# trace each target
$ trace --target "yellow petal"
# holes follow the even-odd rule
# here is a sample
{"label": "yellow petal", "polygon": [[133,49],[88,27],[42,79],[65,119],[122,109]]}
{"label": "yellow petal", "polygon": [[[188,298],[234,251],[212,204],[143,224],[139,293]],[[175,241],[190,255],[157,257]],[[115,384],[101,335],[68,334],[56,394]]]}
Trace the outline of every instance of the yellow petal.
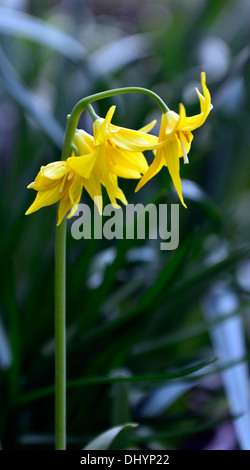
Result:
{"label": "yellow petal", "polygon": [[59,183],[52,189],[45,191],[40,191],[38,192],[34,201],[30,207],[28,209],[25,214],[27,215],[36,211],[43,207],[51,205],[57,202],[62,197],[62,193],[60,191],[60,180]]}
{"label": "yellow petal", "polygon": [[58,215],[57,226],[59,226],[67,213],[72,207],[72,203],[70,199],[69,198],[68,194],[65,194],[65,195],[60,201],[58,209]]}
{"label": "yellow petal", "polygon": [[82,178],[77,175],[75,175],[70,186],[69,191],[69,197],[73,205],[75,205],[79,203],[81,197],[83,184],[81,179]]}
{"label": "yellow petal", "polygon": [[182,130],[185,125],[186,120],[187,116],[186,115],[186,111],[184,105],[181,103],[180,102],[179,109],[179,119],[176,125],[175,130]]}
{"label": "yellow petal", "polygon": [[201,80],[203,95],[200,93],[198,89],[196,89],[199,98],[201,110],[201,113],[197,115],[190,117],[186,117],[185,121],[182,128],[183,130],[187,130],[191,131],[201,126],[205,121],[208,115],[213,107],[211,103],[211,98],[210,93],[206,85],[206,77],[204,72],[202,72],[201,76]]}
{"label": "yellow petal", "polygon": [[130,151],[142,151],[152,149],[158,142],[158,138],[155,136],[138,131],[129,130],[125,130],[121,128],[118,132],[110,138],[110,141],[119,148]]}
{"label": "yellow petal", "polygon": [[110,200],[114,207],[119,207],[116,201],[116,197],[125,204],[128,204],[124,194],[120,188],[118,187],[118,183],[117,176],[113,174],[109,171],[109,166],[107,157],[106,146],[108,144],[104,144],[99,147],[98,161],[100,172],[101,182],[105,187],[107,191]]}
{"label": "yellow petal", "polygon": [[[201,110],[204,114],[208,114],[213,107],[213,106],[211,103],[211,96],[209,91],[206,85],[206,77],[205,72],[202,72],[201,75],[201,81],[202,89],[204,97],[201,98],[203,98],[201,101]],[[200,93],[199,94],[202,96]]]}
{"label": "yellow petal", "polygon": [[78,204],[74,205],[67,216],[68,219],[72,218],[76,212],[78,208]]}
{"label": "yellow petal", "polygon": [[[110,196],[111,204],[112,202],[113,206],[118,208],[121,207],[117,204],[116,199],[116,198],[118,199],[125,205],[127,204],[127,200],[123,192],[118,186],[118,178],[114,175],[110,174],[110,179],[112,183],[112,191],[114,191],[114,202]],[[107,190],[108,192],[108,189]]]}
{"label": "yellow petal", "polygon": [[34,189],[38,191],[43,191],[47,190],[52,189],[58,184],[58,180],[53,180],[42,175],[40,171],[36,177],[35,181],[29,184],[28,186],[29,190],[30,188]]}
{"label": "yellow petal", "polygon": [[118,149],[110,145],[107,148],[108,155],[113,164],[114,168],[116,166],[126,168],[143,174],[147,171],[148,167],[147,161],[144,156],[142,152],[137,152],[127,151],[122,149]]}
{"label": "yellow petal", "polygon": [[116,166],[112,166],[112,173],[119,177],[130,179],[137,179],[141,178],[141,173],[135,170],[130,169],[125,167],[123,167],[120,165],[114,165]]}
{"label": "yellow petal", "polygon": [[180,118],[178,114],[173,111],[169,111],[165,113],[164,113],[161,118],[161,123],[159,135],[159,142],[165,141],[169,134],[172,134],[176,129],[178,125],[179,119]]}
{"label": "yellow petal", "polygon": [[67,174],[69,170],[66,162],[54,162],[46,166],[42,166],[38,174],[35,179],[35,181],[29,184],[28,187],[34,189],[38,191],[46,191],[50,189],[52,190],[57,184],[59,179],[61,179]]}
{"label": "yellow petal", "polygon": [[66,162],[64,161],[61,161],[57,162],[53,162],[45,166],[42,166],[40,171],[42,176],[43,175],[47,178],[54,179],[56,180],[62,178],[69,170]]}
{"label": "yellow petal", "polygon": [[104,120],[102,119],[98,119],[94,122],[93,127],[95,145],[98,146],[105,142],[105,141],[109,139],[113,132],[116,132],[119,128],[120,127],[113,126],[113,128],[111,131],[110,127],[110,123],[116,108],[116,106],[112,106],[108,111]]}
{"label": "yellow petal", "polygon": [[[180,132],[178,141],[180,142],[180,140],[181,140],[184,146],[186,154],[188,154],[190,150],[192,141],[193,139],[193,135],[191,132],[187,131],[183,132]],[[182,145],[179,145],[179,157],[183,157],[183,150]]]}
{"label": "yellow petal", "polygon": [[150,132],[157,122],[157,120],[153,120],[153,121],[142,128],[139,129],[140,133],[141,132],[147,133]]}
{"label": "yellow petal", "polygon": [[68,166],[81,176],[85,178],[89,178],[97,157],[98,151],[96,148],[94,151],[87,155],[85,155],[77,157],[69,157],[67,160]]}
{"label": "yellow petal", "polygon": [[97,206],[99,213],[102,214],[102,193],[100,180],[98,176],[97,177],[96,172],[93,171],[91,178],[84,180],[83,184],[90,196],[95,202]]}
{"label": "yellow petal", "polygon": [[171,139],[170,139],[162,151],[164,156],[165,160],[167,166],[174,185],[180,199],[184,207],[187,207],[184,202],[182,194],[182,190],[180,174],[180,167],[179,150],[177,138],[175,136]]}
{"label": "yellow petal", "polygon": [[112,204],[116,204],[116,189],[114,186],[113,181],[111,178],[111,174],[109,171],[106,155],[105,147],[105,144],[99,148],[100,150],[98,158],[98,162],[100,166],[101,178],[102,183],[105,187],[107,191],[110,200]]}
{"label": "yellow petal", "polygon": [[143,186],[160,171],[164,164],[162,149],[158,149],[156,153],[155,157],[152,163],[147,171],[141,179],[136,187],[135,192],[137,192]]}
{"label": "yellow petal", "polygon": [[74,143],[78,149],[79,153],[80,156],[85,155],[91,153],[94,149],[94,140],[93,136],[82,130],[77,130],[74,137]]}

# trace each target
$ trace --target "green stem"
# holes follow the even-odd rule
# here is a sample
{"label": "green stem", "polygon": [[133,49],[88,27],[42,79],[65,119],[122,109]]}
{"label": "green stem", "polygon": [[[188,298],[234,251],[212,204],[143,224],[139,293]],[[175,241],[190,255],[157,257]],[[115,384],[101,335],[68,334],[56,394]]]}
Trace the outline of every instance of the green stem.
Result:
{"label": "green stem", "polygon": [[[66,218],[64,218],[60,225],[56,227],[55,250],[55,450],[66,450]],[[62,160],[64,160],[71,154],[72,144],[72,132],[76,131],[70,126],[71,122],[68,116],[62,153]]]}
{"label": "green stem", "polygon": [[89,103],[86,107],[86,108],[89,112],[94,121],[100,118],[95,112],[93,108]]}
{"label": "green stem", "polygon": [[74,138],[74,134],[77,127],[80,116],[84,109],[88,109],[93,119],[97,119],[98,117],[94,111],[90,104],[96,101],[120,94],[131,93],[140,93],[145,94],[155,100],[160,107],[163,114],[164,114],[170,110],[165,103],[157,94],[150,90],[144,88],[138,87],[126,87],[124,88],[119,88],[102,92],[97,93],[84,98],[77,103],[73,109],[71,115],[68,115],[68,119],[66,131],[67,139],[67,143],[65,138],[63,155],[66,155],[66,159],[70,154],[71,146]]}
{"label": "green stem", "polygon": [[71,147],[75,154],[75,156],[79,156],[79,151],[75,144],[73,142],[71,146]]}
{"label": "green stem", "polygon": [[60,225],[56,227],[55,256],[55,439],[55,446],[56,450],[66,450],[66,310],[65,306],[66,300],[66,291],[65,287],[66,275],[65,261],[66,255],[66,219],[64,219]]}

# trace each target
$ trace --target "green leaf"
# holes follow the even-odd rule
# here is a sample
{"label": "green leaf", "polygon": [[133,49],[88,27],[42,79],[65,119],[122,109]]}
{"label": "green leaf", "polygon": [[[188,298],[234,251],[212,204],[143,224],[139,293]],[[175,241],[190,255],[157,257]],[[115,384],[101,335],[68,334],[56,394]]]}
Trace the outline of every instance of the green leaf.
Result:
{"label": "green leaf", "polygon": [[[187,376],[194,373],[216,361],[216,358],[209,361],[205,361],[189,367],[186,367],[182,369],[166,373],[158,374],[151,374],[137,375],[125,377],[121,377],[99,376],[80,378],[68,381],[67,384],[67,388],[73,388],[85,386],[103,384],[107,383],[128,382],[139,382],[156,381],[169,380],[186,377]],[[50,386],[43,389],[37,390],[23,395],[19,401],[20,403],[24,403],[35,400],[54,393],[54,386]]]}
{"label": "green leaf", "polygon": [[214,281],[215,278],[234,266],[242,259],[249,256],[250,250],[249,246],[245,246],[238,249],[233,252],[224,260],[220,262],[206,268],[195,274],[188,279],[184,281],[170,292],[169,295],[171,297],[178,297],[187,293],[190,289],[194,289],[199,288],[202,286],[206,286],[210,281]]}
{"label": "green leaf", "polygon": [[185,258],[189,253],[194,237],[188,237],[176,251],[168,263],[167,262],[156,281],[148,288],[139,300],[134,308],[125,315],[114,320],[110,323],[98,326],[86,334],[84,338],[84,342],[91,341],[97,337],[115,329],[127,323],[131,319],[143,313],[145,309],[150,309],[150,306],[155,304],[162,292],[165,292],[168,287],[177,277]]}
{"label": "green leaf", "polygon": [[148,56],[153,37],[149,33],[143,34],[136,34],[120,38],[106,44],[93,53],[90,57],[88,63],[93,74],[100,76],[107,76],[107,74],[114,74],[121,70],[129,64],[135,61]]}
{"label": "green leaf", "polygon": [[222,215],[218,209],[215,203],[201,187],[196,183],[190,180],[186,179],[182,179],[182,189],[184,200],[188,199],[197,203],[201,206],[203,210],[214,224],[217,228],[221,227],[224,221]]}
{"label": "green leaf", "polygon": [[126,424],[114,427],[106,431],[90,442],[82,449],[85,450],[105,450],[109,449],[113,442],[116,438],[123,430],[128,429],[134,428],[138,426],[138,424],[134,423],[128,423]]}
{"label": "green leaf", "polygon": [[232,421],[236,420],[242,416],[242,413],[234,416],[230,416],[214,421],[212,421],[203,425],[194,425],[192,429],[189,425],[188,430],[183,430],[181,429],[177,431],[173,431],[168,433],[157,434],[153,432],[150,433],[146,436],[135,436],[133,439],[134,442],[138,442],[142,443],[157,440],[162,441],[160,440],[165,440],[178,437],[186,437],[207,431],[208,430],[214,429],[219,427],[226,423],[232,422]]}
{"label": "green leaf", "polygon": [[72,60],[79,61],[86,55],[86,49],[80,43],[64,32],[49,23],[28,14],[11,9],[0,8],[0,33],[29,39],[43,46],[45,46],[55,50],[61,54]]}
{"label": "green leaf", "polygon": [[244,311],[241,307],[241,309],[212,321],[206,321],[195,324],[189,327],[184,328],[179,331],[174,331],[169,334],[165,335],[153,340],[137,343],[132,352],[133,356],[155,352],[169,347],[170,345],[189,340],[204,333],[208,333],[210,329],[215,327],[232,318],[249,314],[249,306],[245,305]]}
{"label": "green leaf", "polygon": [[63,130],[56,120],[48,112],[43,109],[33,93],[29,91],[22,82],[16,71],[9,62],[2,49],[0,47],[0,75],[6,88],[11,95],[26,112],[40,125],[43,130],[59,148],[61,148],[64,134]]}

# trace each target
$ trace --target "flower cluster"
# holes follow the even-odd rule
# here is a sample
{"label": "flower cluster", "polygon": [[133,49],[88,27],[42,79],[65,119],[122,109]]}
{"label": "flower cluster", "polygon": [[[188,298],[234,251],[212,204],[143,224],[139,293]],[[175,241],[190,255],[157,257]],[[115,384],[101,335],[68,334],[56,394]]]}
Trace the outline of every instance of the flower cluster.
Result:
{"label": "flower cluster", "polygon": [[164,143],[156,151],[155,157],[153,162],[136,187],[137,192],[141,187],[161,170],[163,166],[167,167],[178,195],[183,205],[186,207],[182,194],[180,174],[180,157],[183,157],[185,163],[189,163],[187,155],[190,149],[193,138],[192,131],[199,127],[203,124],[212,108],[210,93],[206,85],[206,79],[204,71],[201,75],[201,82],[203,95],[196,89],[200,102],[201,112],[197,115],[191,117],[187,117],[185,107],[181,103],[179,109],[179,115],[172,110],[162,115],[158,143]]}
{"label": "flower cluster", "polygon": [[[180,158],[183,157],[184,163],[188,163],[188,155],[193,137],[192,131],[203,124],[212,108],[210,94],[206,84],[204,71],[201,76],[202,94],[197,90],[201,109],[199,114],[188,118],[184,106],[180,104],[179,115],[173,111],[169,111],[162,115],[159,137],[149,134],[155,123],[154,121],[138,131],[112,125],[111,120],[115,110],[115,106],[110,107],[105,119],[98,118],[93,125],[93,136],[82,130],[76,130],[74,138],[74,146],[78,151],[78,157],[73,151],[71,156],[65,161],[51,163],[41,168],[35,180],[27,187],[37,190],[37,196],[25,214],[29,214],[43,207],[59,202],[57,226],[69,211],[68,218],[73,215],[80,200],[83,188],[87,191],[93,200],[95,196],[102,196],[102,186],[105,187],[110,200],[114,207],[118,207],[117,199],[123,203],[127,203],[125,195],[118,185],[118,177],[140,179],[136,188],[136,192],[147,182],[160,171],[163,166],[167,167],[182,204],[186,207],[183,199],[180,175]],[[155,158],[149,167],[143,153],[147,150],[154,150]],[[97,198],[99,212],[102,213],[102,197]]]}

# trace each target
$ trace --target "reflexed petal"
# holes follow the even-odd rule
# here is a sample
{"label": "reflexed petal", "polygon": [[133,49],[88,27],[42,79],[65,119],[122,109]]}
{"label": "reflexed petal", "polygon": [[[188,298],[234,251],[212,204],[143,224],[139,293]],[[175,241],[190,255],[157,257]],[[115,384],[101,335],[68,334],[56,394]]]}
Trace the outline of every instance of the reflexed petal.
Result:
{"label": "reflexed petal", "polygon": [[205,114],[207,115],[213,107],[211,103],[211,96],[209,91],[206,85],[206,77],[205,72],[202,72],[201,75],[201,82],[203,94],[205,96],[202,96],[199,92],[198,94],[201,98],[200,102],[201,106],[201,111]]}
{"label": "reflexed petal", "polygon": [[169,141],[164,148],[162,152],[163,152],[165,160],[167,166],[174,185],[180,199],[184,207],[186,207],[185,203],[184,202],[182,194],[182,190],[180,174],[180,162],[178,152],[179,150],[177,138],[174,136],[173,138],[169,140]]}
{"label": "reflexed petal", "polygon": [[79,203],[81,197],[83,184],[80,177],[77,175],[75,175],[70,186],[69,191],[69,197],[73,205],[75,205]]}
{"label": "reflexed petal", "polygon": [[68,220],[69,219],[74,216],[74,215],[78,208],[78,204],[77,204],[75,205],[74,205],[67,216]]}
{"label": "reflexed petal", "polygon": [[65,195],[61,200],[59,204],[58,211],[58,215],[57,226],[60,225],[63,219],[72,206],[72,202],[70,200],[67,193]]}
{"label": "reflexed petal", "polygon": [[141,177],[141,173],[135,170],[134,170],[124,167],[116,165],[112,165],[114,166],[111,166],[112,173],[113,173],[119,177],[130,179],[140,179]]}
{"label": "reflexed petal", "polygon": [[108,154],[114,166],[119,166],[133,170],[143,174],[147,171],[148,167],[147,161],[144,156],[142,152],[129,152],[122,149],[117,149],[111,146],[108,146]]}
{"label": "reflexed petal", "polygon": [[106,141],[111,137],[113,132],[115,132],[120,129],[118,128],[120,127],[112,126],[112,130],[111,131],[110,124],[110,123],[116,108],[116,106],[112,106],[108,111],[104,120],[102,119],[98,119],[94,122],[93,126],[95,145],[97,146],[102,144]]}
{"label": "reflexed petal", "polygon": [[204,122],[206,118],[206,115],[204,118],[204,114],[201,113],[195,116],[187,117],[184,125],[182,129],[182,130],[187,131],[192,131],[201,126]]}
{"label": "reflexed petal", "polygon": [[200,114],[190,117],[186,117],[185,122],[182,129],[191,131],[201,126],[205,121],[208,115],[213,107],[211,103],[211,98],[210,93],[206,85],[206,77],[204,71],[201,75],[202,90],[204,95],[204,96],[200,93],[198,89],[196,89],[200,102],[201,112]]}
{"label": "reflexed petal", "polygon": [[175,129],[175,131],[180,130],[182,130],[185,124],[186,118],[186,111],[184,105],[181,103],[180,102],[179,109],[179,119]]}
{"label": "reflexed petal", "polygon": [[46,191],[40,191],[38,192],[34,201],[25,214],[27,215],[36,211],[43,207],[51,205],[57,202],[62,197],[62,193],[60,192],[60,188],[61,182],[59,182],[54,188]]}
{"label": "reflexed petal", "polygon": [[99,156],[99,160],[101,176],[101,180],[107,191],[110,200],[112,204],[116,204],[116,194],[117,192],[114,183],[113,179],[111,178],[112,174],[108,171],[107,162],[105,157],[105,153],[101,152],[100,152]]}
{"label": "reflexed petal", "polygon": [[42,175],[41,172],[39,172],[34,182],[30,183],[27,188],[31,188],[36,190],[39,191],[46,191],[52,189],[56,186],[58,185],[58,180],[53,180]]}
{"label": "reflexed petal", "polygon": [[96,158],[98,154],[98,149],[95,149],[94,151],[87,155],[85,155],[77,157],[68,157],[67,162],[70,168],[71,168],[81,176],[85,178],[89,178],[90,175],[96,160]]}
{"label": "reflexed petal", "polygon": [[95,202],[97,206],[99,213],[102,214],[102,208],[103,204],[102,197],[102,192],[100,180],[99,175],[98,176],[94,170],[90,178],[85,180],[84,179],[83,183],[86,190],[88,192],[90,196]]}
{"label": "reflexed petal", "polygon": [[118,180],[116,176],[117,175],[110,174],[110,178],[112,185],[112,190],[111,187],[107,188],[106,187],[108,194],[110,194],[109,191],[112,192],[114,195],[114,200],[110,197],[111,202],[115,208],[116,206],[117,208],[121,207],[117,204],[116,199],[116,198],[118,199],[125,205],[127,204],[127,200],[123,192],[118,186]]}
{"label": "reflexed petal", "polygon": [[157,120],[153,120],[153,121],[142,128],[139,129],[140,133],[141,132],[147,133],[150,132],[157,122]]}
{"label": "reflexed petal", "polygon": [[110,138],[110,141],[119,148],[130,151],[142,151],[151,149],[158,145],[157,144],[159,139],[155,136],[138,131],[129,130],[122,128],[120,128],[119,132],[118,132]]}
{"label": "reflexed petal", "polygon": [[40,170],[41,174],[47,178],[54,179],[56,180],[62,178],[69,170],[66,162],[64,161],[60,161],[58,162],[53,162],[45,166],[42,166]]}
{"label": "reflexed petal", "polygon": [[163,150],[159,149],[156,153],[156,155],[152,163],[147,171],[141,179],[138,184],[135,190],[135,193],[160,171],[164,164],[163,154]]}
{"label": "reflexed petal", "polygon": [[110,172],[109,171],[109,166],[107,158],[107,154],[106,150],[107,148],[105,143],[101,145],[100,145],[97,150],[98,150],[97,167],[99,168],[100,176],[101,180],[103,181],[107,178],[108,178]]}
{"label": "reflexed petal", "polygon": [[111,202],[114,206],[118,206],[116,200],[116,198],[120,199],[125,205],[127,202],[126,198],[121,190],[118,186],[117,176],[113,174],[109,171],[109,165],[106,156],[106,147],[104,143],[103,145],[99,147],[99,153],[98,160],[100,172],[100,176],[101,182],[105,187],[107,191],[109,198]]}

